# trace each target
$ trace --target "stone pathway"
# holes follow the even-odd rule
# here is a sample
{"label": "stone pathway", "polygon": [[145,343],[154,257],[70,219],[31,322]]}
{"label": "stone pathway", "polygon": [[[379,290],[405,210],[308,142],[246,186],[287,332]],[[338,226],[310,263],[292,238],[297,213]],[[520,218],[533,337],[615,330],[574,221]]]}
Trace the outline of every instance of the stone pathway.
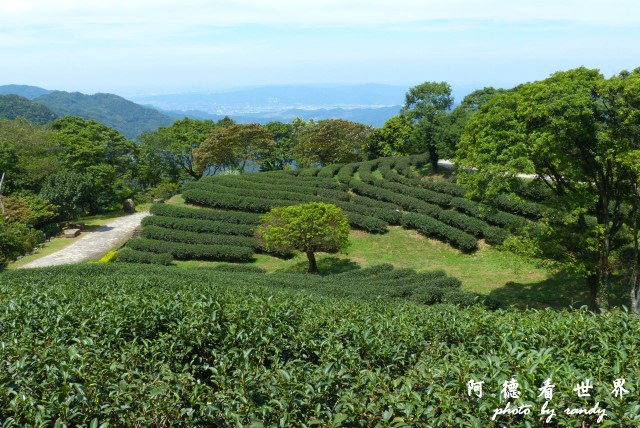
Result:
{"label": "stone pathway", "polygon": [[143,218],[150,214],[146,211],[121,217],[84,235],[71,245],[56,252],[33,261],[24,265],[20,268],[32,268],[59,265],[78,263],[102,256],[125,240],[141,222]]}

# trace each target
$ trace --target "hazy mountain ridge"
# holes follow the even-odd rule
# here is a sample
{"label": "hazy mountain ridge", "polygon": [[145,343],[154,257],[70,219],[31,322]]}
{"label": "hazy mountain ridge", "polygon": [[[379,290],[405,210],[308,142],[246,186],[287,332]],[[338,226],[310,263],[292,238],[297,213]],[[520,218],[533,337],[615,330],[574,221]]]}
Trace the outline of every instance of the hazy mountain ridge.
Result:
{"label": "hazy mountain ridge", "polygon": [[408,87],[372,84],[364,85],[310,85],[270,86],[242,89],[220,92],[202,92],[156,95],[131,97],[134,101],[171,111],[181,111],[198,110],[217,115],[248,113],[257,113],[269,111],[282,111],[297,108],[307,109],[366,108],[386,107],[402,104]]}
{"label": "hazy mountain ridge", "polygon": [[297,117],[307,120],[344,119],[379,127],[387,120],[399,112],[407,88],[400,86],[367,84],[363,85],[287,85],[258,87],[219,92],[186,93],[132,97],[134,102],[114,94],[100,93],[89,95],[78,92],[54,91],[27,85],[0,85],[0,94],[6,93],[19,95],[47,107],[60,117],[70,115],[97,120],[119,131],[129,138],[135,138],[144,131],[156,129],[160,126],[169,126],[174,120],[184,118],[219,120],[227,115],[239,123],[266,123],[272,121],[288,122]]}
{"label": "hazy mountain ridge", "polygon": [[32,100],[37,97],[43,95],[50,93],[51,91],[46,89],[34,86],[24,85],[8,84],[10,85],[0,85],[0,95],[18,95],[28,99]]}
{"label": "hazy mountain ridge", "polygon": [[227,115],[211,114],[204,111],[195,110],[185,111],[169,111],[166,113],[180,119],[186,116],[195,119],[208,120],[206,119],[217,121],[227,116],[239,123],[256,123],[265,124],[272,121],[289,122],[298,117],[306,120],[343,119],[361,123],[376,127],[381,127],[385,121],[399,113],[401,106],[396,106],[375,108],[360,108],[344,109],[340,108],[330,109],[288,109],[280,111],[274,111],[255,113],[231,114]]}

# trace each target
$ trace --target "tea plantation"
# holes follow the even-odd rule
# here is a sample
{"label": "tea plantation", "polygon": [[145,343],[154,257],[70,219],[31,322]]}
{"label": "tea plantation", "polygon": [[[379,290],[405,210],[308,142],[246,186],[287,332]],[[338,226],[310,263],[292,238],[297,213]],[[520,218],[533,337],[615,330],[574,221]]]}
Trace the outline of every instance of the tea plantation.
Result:
{"label": "tea plantation", "polygon": [[[263,273],[247,265],[218,270],[122,264],[84,265],[0,273],[0,422],[4,426],[349,426],[499,427],[551,426],[574,427],[599,426],[640,427],[639,319],[621,311],[598,316],[586,311],[489,311],[478,306],[463,308],[451,305],[424,306],[420,296],[436,283],[440,290],[456,290],[456,280],[439,273],[417,273],[384,266],[323,277]],[[501,391],[510,380],[518,382],[519,398],[509,398],[510,408],[529,409],[529,413],[495,415],[508,404]],[[539,414],[545,402],[539,389],[549,377],[556,388],[547,408],[556,410],[549,423]],[[579,397],[573,388],[588,380],[594,385],[589,397]],[[482,398],[468,391],[468,381],[484,381]],[[618,396],[612,385],[621,378],[628,393]],[[238,227],[251,217],[236,217]],[[597,409],[590,414],[580,414],[579,409]]]}
{"label": "tea plantation", "polygon": [[524,189],[526,198],[513,199],[505,196],[497,199],[498,209],[487,210],[480,203],[464,198],[465,190],[452,182],[422,179],[414,170],[423,166],[425,159],[424,155],[400,158],[384,158],[373,161],[341,165],[330,165],[321,169],[305,169],[293,172],[276,172],[207,177],[187,185],[182,196],[190,207],[178,207],[159,204],[152,207],[152,216],[144,220],[142,238],[132,240],[118,258],[124,261],[168,264],[172,258],[179,260],[213,260],[239,262],[249,261],[259,245],[252,236],[260,215],[275,207],[317,201],[335,204],[344,211],[352,227],[372,233],[386,233],[388,225],[398,225],[448,243],[464,252],[477,251],[479,239],[489,244],[501,244],[514,228],[534,222],[550,209],[531,198],[541,197],[539,188]]}

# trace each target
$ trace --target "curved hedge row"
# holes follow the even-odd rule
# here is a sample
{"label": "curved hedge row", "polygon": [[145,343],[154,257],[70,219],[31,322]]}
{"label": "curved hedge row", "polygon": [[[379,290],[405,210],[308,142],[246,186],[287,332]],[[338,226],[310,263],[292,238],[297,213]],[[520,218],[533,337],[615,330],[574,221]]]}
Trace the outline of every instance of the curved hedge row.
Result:
{"label": "curved hedge row", "polygon": [[228,245],[190,244],[143,238],[134,238],[128,242],[127,247],[140,251],[158,253],[170,253],[175,259],[182,260],[215,260],[242,262],[251,261],[253,254],[253,248]]}
{"label": "curved hedge row", "polygon": [[259,222],[260,215],[258,214],[240,211],[220,210],[215,210],[204,208],[194,208],[163,204],[153,204],[149,212],[154,215],[179,218],[186,218],[219,221],[227,223],[246,224],[254,225]]}
{"label": "curved hedge row", "polygon": [[[276,184],[295,185],[309,187],[319,187],[337,190],[346,190],[346,186],[331,178],[327,178],[308,176],[297,176],[290,173],[283,173],[277,174],[275,170],[274,172],[248,173],[231,177],[238,182],[256,182],[266,184]],[[208,182],[214,182],[222,177],[209,176],[203,178],[199,181]]]}
{"label": "curved hedge row", "polygon": [[238,187],[229,187],[219,184],[195,182],[185,186],[185,190],[199,190],[209,192],[217,196],[225,194],[231,194],[235,196],[257,198],[264,198],[268,197],[280,200],[289,200],[302,203],[313,202],[318,200],[314,193],[315,189],[310,189],[309,193],[303,193],[292,191],[269,190],[268,196],[265,189],[260,188]]}
{"label": "curved hedge row", "polygon": [[341,168],[342,168],[343,164],[331,164],[324,167],[318,172],[317,177],[322,178],[331,178],[335,176]]}
{"label": "curved hedge row", "polygon": [[136,250],[132,248],[126,247],[117,252],[116,260],[120,262],[133,263],[155,264],[164,265],[170,265],[173,261],[173,256],[168,253],[156,253]]}
{"label": "curved hedge row", "polygon": [[430,237],[434,237],[449,243],[453,246],[465,252],[471,252],[477,250],[478,246],[478,242],[476,238],[456,228],[447,225],[431,217],[425,215],[414,213],[408,213],[403,216],[402,220],[402,224],[404,228],[414,229],[423,234]]}
{"label": "curved hedge row", "polygon": [[228,245],[246,247],[256,250],[258,244],[257,239],[253,237],[236,235],[229,235],[192,232],[181,230],[172,229],[154,225],[148,225],[143,228],[142,237],[152,239],[175,242],[198,244],[209,244]]}
{"label": "curved hedge row", "polygon": [[352,163],[354,164],[347,164],[343,166],[338,172],[336,176],[337,180],[341,183],[348,184],[351,179],[352,179],[355,172],[358,168],[358,164]]}
{"label": "curved hedge row", "polygon": [[207,191],[196,189],[190,189],[184,191],[182,195],[186,203],[199,205],[211,208],[216,208],[264,213],[275,207],[291,205],[292,201],[287,201],[272,199],[268,199],[253,197],[243,197],[231,194],[232,193],[217,194]]}
{"label": "curved hedge row", "polygon": [[486,209],[485,211],[480,203],[468,199],[457,197],[451,199],[450,205],[454,208],[466,213],[474,217],[481,218],[492,224],[507,228],[511,230],[516,230],[527,225],[527,221],[526,218],[502,211]]}
{"label": "curved hedge row", "polygon": [[364,215],[349,211],[345,211],[344,213],[349,221],[350,225],[360,229],[365,230],[371,233],[380,234],[386,233],[388,231],[387,227],[388,223],[384,221],[379,218]]}
{"label": "curved hedge row", "polygon": [[208,233],[224,235],[234,235],[253,236],[255,225],[236,224],[197,219],[181,218],[177,218],[154,215],[146,217],[142,220],[143,230],[148,226],[157,226],[170,229],[175,229],[183,231],[202,233]]}
{"label": "curved hedge row", "polygon": [[504,210],[527,217],[538,220],[550,212],[549,208],[541,204],[535,202],[524,200],[514,195],[514,196],[503,194],[496,196],[495,201],[496,205]]}
{"label": "curved hedge row", "polygon": [[505,231],[499,228],[490,225],[479,219],[465,215],[456,211],[444,209],[440,206],[428,203],[410,196],[399,194],[390,190],[352,180],[350,184],[354,191],[373,197],[387,201],[396,203],[403,207],[406,211],[426,215],[461,230],[474,235],[479,238],[485,238],[489,244],[499,244],[503,242],[507,235]]}
{"label": "curved hedge row", "polygon": [[352,202],[345,202],[332,200],[330,203],[334,204],[342,209],[346,212],[357,213],[365,216],[377,218],[391,225],[399,225],[402,214],[402,212],[398,210],[391,210],[387,208],[374,207],[362,205]]}

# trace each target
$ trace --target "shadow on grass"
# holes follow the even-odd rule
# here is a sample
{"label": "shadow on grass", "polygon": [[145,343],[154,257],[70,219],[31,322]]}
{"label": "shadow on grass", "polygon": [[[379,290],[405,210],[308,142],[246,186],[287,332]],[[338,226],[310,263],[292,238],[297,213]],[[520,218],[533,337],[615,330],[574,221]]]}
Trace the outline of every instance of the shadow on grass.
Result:
{"label": "shadow on grass", "polygon": [[[527,308],[579,308],[585,305],[589,306],[590,298],[590,292],[583,278],[563,273],[558,273],[545,280],[533,283],[525,283],[507,282],[503,287],[497,288],[486,296],[489,301],[498,302],[501,307],[505,308],[511,306],[522,309]],[[620,277],[613,277],[612,281],[610,303],[613,306],[629,305],[626,286]]]}
{"label": "shadow on grass", "polygon": [[[319,274],[323,276],[335,274],[361,269],[361,267],[356,263],[349,259],[345,259],[336,257],[325,257],[317,260],[317,263]],[[308,261],[304,260],[297,263],[292,266],[282,271],[284,272],[293,273],[306,273],[308,270]]]}

